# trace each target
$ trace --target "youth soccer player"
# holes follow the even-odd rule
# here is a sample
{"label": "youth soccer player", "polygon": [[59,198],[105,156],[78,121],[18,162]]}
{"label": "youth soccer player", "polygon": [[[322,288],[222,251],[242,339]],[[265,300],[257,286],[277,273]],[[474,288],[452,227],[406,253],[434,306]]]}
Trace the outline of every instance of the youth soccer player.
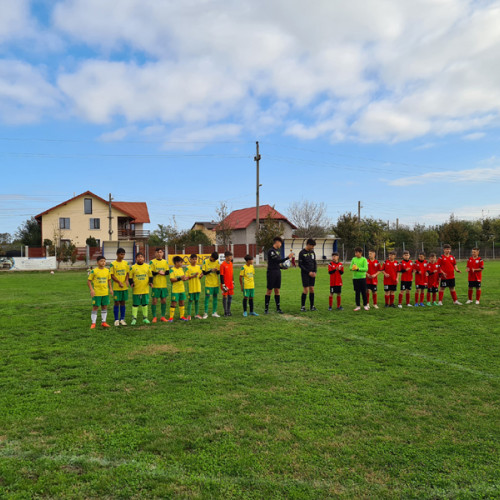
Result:
{"label": "youth soccer player", "polygon": [[115,261],[113,261],[110,268],[110,272],[113,288],[113,292],[114,306],[113,310],[115,319],[114,326],[126,326],[125,318],[126,306],[126,302],[128,299],[128,282],[130,267],[127,261],[125,261],[125,250],[122,248],[118,248],[116,253],[117,257]]}
{"label": "youth soccer player", "polygon": [[168,284],[167,280],[169,273],[169,267],[167,261],[163,258],[164,254],[164,250],[161,248],[156,248],[155,259],[151,260],[149,265],[153,276],[152,301],[152,323],[157,323],[157,305],[158,299],[160,299],[161,313],[160,321],[167,322],[166,316],[168,289]]}
{"label": "youth soccer player", "polygon": [[332,260],[328,267],[328,272],[330,276],[330,286],[329,307],[328,311],[331,311],[333,307],[333,296],[336,295],[337,310],[341,311],[343,308],[341,305],[341,292],[343,283],[342,280],[342,276],[344,272],[343,264],[339,260],[339,255],[337,251],[332,254]]}
{"label": "youth soccer player", "polygon": [[232,298],[234,295],[234,282],[233,261],[232,263],[233,254],[229,251],[225,251],[225,259],[220,266],[220,277],[224,311],[224,316],[232,316],[231,310]]}
{"label": "youth soccer player", "polygon": [[441,278],[439,292],[439,300],[438,305],[442,306],[443,305],[442,301],[444,296],[444,290],[448,288],[452,297],[454,305],[462,305],[458,300],[455,288],[455,272],[461,273],[457,266],[455,257],[451,253],[451,246],[446,243],[443,247],[443,255],[437,260],[440,267]]}
{"label": "youth soccer player", "polygon": [[217,318],[221,317],[217,314],[217,307],[219,283],[220,265],[218,259],[218,252],[213,252],[208,259],[205,260],[202,269],[203,274],[205,277],[205,291],[204,312],[203,319],[208,319],[208,312],[210,297],[212,297],[212,316]]}
{"label": "youth soccer player", "polygon": [[401,284],[399,296],[398,301],[398,308],[402,308],[403,292],[405,292],[406,298],[406,305],[411,308],[410,297],[413,279],[413,263],[410,259],[410,254],[408,250],[403,253],[403,258],[400,263],[398,272],[401,274]]}
{"label": "youth soccer player", "polygon": [[149,265],[145,263],[145,255],[140,252],[136,254],[136,263],[132,267],[129,274],[129,282],[133,290],[132,320],[130,324],[135,325],[137,321],[137,317],[139,306],[141,306],[143,318],[143,323],[148,324],[150,323],[147,318],[148,314],[149,294],[150,289],[153,285],[153,277]]}
{"label": "youth soccer player", "polygon": [[415,280],[415,306],[425,307],[424,299],[425,295],[425,291],[428,286],[428,275],[427,270],[428,264],[424,253],[420,252],[418,255],[418,259],[414,262]]}
{"label": "youth soccer player", "polygon": [[173,321],[174,316],[177,303],[179,303],[179,308],[180,320],[187,321],[185,314],[185,302],[186,298],[185,287],[185,283],[188,279],[182,266],[183,264],[183,259],[179,256],[174,256],[173,261],[174,266],[170,271],[170,280],[172,283],[172,287],[169,322]]}
{"label": "youth soccer player", "polygon": [[373,305],[374,309],[378,309],[377,300],[377,294],[378,276],[381,272],[381,268],[380,264],[376,258],[376,254],[375,250],[369,250],[368,267],[368,271],[366,275],[367,281],[367,294],[368,306],[370,299],[370,292],[372,293]]}
{"label": "youth soccer player", "polygon": [[188,285],[189,296],[188,298],[187,319],[191,321],[191,314],[193,303],[195,308],[195,319],[203,319],[199,314],[199,302],[201,290],[201,278],[203,275],[200,265],[197,264],[198,260],[198,256],[195,254],[191,254],[189,259],[190,263],[186,269],[186,274],[189,280]]}
{"label": "youth soccer player", "polygon": [[283,314],[280,305],[281,272],[281,264],[287,260],[293,258],[293,252],[290,252],[289,257],[281,258],[280,249],[283,243],[283,239],[277,235],[273,240],[273,246],[268,250],[267,255],[268,264],[267,273],[267,288],[265,298],[265,314],[268,314],[271,294],[274,289],[274,295],[277,313]]}
{"label": "youth soccer player", "polygon": [[351,262],[350,269],[353,273],[353,284],[355,292],[356,308],[355,306],[354,311],[360,311],[360,298],[362,297],[364,309],[369,310],[370,308],[367,301],[366,282],[366,274],[368,270],[368,264],[367,260],[363,255],[363,249],[357,246],[354,250],[355,255]]}
{"label": "youth soccer player", "polygon": [[439,281],[440,271],[439,266],[437,263],[437,257],[435,253],[431,253],[429,257],[429,262],[427,268],[428,279],[427,300],[427,307],[432,305],[437,306],[438,302],[436,301],[438,292]]}
{"label": "youth soccer player", "polygon": [[255,281],[254,283],[255,270],[253,264],[253,256],[247,255],[244,257],[246,264],[241,268],[239,278],[241,289],[244,295],[243,302],[243,316],[247,318],[247,300],[250,310],[250,316],[258,316],[258,314],[254,312],[254,303]]}
{"label": "youth soccer player", "polygon": [[92,300],[91,325],[91,329],[96,328],[97,312],[100,306],[101,308],[101,327],[109,329],[110,325],[106,323],[107,315],[107,307],[109,304],[109,294],[113,292],[111,285],[110,272],[105,266],[106,264],[106,259],[102,256],[98,256],[96,259],[98,267],[90,272],[87,282]]}
{"label": "youth soccer player", "polygon": [[479,256],[479,248],[476,247],[472,249],[472,254],[467,263],[468,281],[468,299],[466,303],[467,304],[473,303],[473,289],[476,288],[476,304],[479,305],[480,303],[481,290],[482,272],[484,268],[484,264],[483,260]]}
{"label": "youth soccer player", "polygon": [[301,311],[306,312],[305,304],[309,292],[310,311],[315,311],[317,310],[314,305],[315,296],[314,291],[315,280],[317,272],[317,263],[314,248],[316,245],[316,240],[309,238],[306,243],[305,248],[300,251],[299,256],[299,266],[301,270],[301,276],[303,288],[303,292],[301,298]]}
{"label": "youth soccer player", "polygon": [[395,293],[397,289],[397,285],[399,281],[399,276],[398,272],[399,268],[399,264],[396,258],[396,251],[390,251],[388,257],[389,257],[384,263],[383,267],[384,281],[385,303],[385,307],[396,307],[394,303],[395,299]]}

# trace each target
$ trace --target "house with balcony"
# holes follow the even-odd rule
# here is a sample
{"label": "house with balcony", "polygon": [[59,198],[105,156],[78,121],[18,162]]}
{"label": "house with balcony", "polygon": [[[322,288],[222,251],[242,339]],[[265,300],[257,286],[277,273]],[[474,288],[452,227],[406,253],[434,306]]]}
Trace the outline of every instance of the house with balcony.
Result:
{"label": "house with balcony", "polygon": [[[95,238],[99,247],[103,241],[130,241],[145,242],[149,237],[150,231],[143,228],[145,224],[151,223],[146,202],[123,202],[109,201],[96,195],[90,191],[86,191],[35,216],[41,227],[42,241],[50,240],[57,244],[63,244],[71,242],[78,247],[84,247],[89,236]],[[109,222],[111,216],[111,238],[109,233],[110,227]]]}

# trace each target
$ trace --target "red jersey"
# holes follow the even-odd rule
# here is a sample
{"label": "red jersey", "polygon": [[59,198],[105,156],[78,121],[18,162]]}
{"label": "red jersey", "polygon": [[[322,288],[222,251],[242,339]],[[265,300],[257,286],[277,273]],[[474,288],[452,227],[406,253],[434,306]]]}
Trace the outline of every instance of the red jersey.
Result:
{"label": "red jersey", "polygon": [[234,289],[233,270],[233,263],[224,261],[220,266],[220,273],[221,279],[223,276],[224,282],[224,283],[228,289]]}
{"label": "red jersey", "polygon": [[[482,271],[484,268],[484,264],[483,260],[479,257],[476,258],[470,257],[467,263],[467,268],[469,269],[468,276],[468,281],[476,281],[481,282],[482,278]],[[474,271],[478,269],[480,271]]]}
{"label": "red jersey", "polygon": [[339,262],[336,263],[332,261],[328,267],[328,271],[330,275],[330,286],[342,286],[343,284],[342,279],[342,275],[344,271],[343,263]]}
{"label": "red jersey", "polygon": [[390,276],[384,276],[384,285],[397,285],[398,282],[397,277],[399,266],[398,262],[395,260],[391,262],[390,260],[386,260],[383,266],[383,271]]}
{"label": "red jersey", "polygon": [[428,263],[427,267],[428,279],[428,287],[431,288],[437,288],[439,285],[440,266],[436,263]]}
{"label": "red jersey", "polygon": [[413,262],[410,260],[405,260],[403,259],[400,264],[398,270],[401,274],[401,281],[413,281]]}
{"label": "red jersey", "polygon": [[427,273],[428,263],[425,259],[424,261],[416,260],[413,265],[415,272],[415,285],[421,285],[428,286],[428,278]]}
{"label": "red jersey", "polygon": [[448,256],[442,255],[437,262],[440,267],[440,271],[444,278],[445,279],[455,279],[455,272],[456,260],[454,256],[450,255]]}
{"label": "red jersey", "polygon": [[[368,259],[368,269],[367,274],[371,275],[375,275],[377,272],[381,271],[381,264],[377,261],[379,260],[374,260],[372,261]],[[378,277],[372,278],[368,278],[368,276],[367,276],[366,283],[369,284],[374,285],[378,284]]]}

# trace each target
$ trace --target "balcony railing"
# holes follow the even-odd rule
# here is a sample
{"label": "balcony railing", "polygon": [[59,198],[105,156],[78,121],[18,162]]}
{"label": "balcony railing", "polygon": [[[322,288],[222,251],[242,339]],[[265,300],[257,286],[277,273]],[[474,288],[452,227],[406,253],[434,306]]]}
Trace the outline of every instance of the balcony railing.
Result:
{"label": "balcony railing", "polygon": [[150,230],[143,230],[123,229],[118,229],[118,240],[144,240],[149,238],[150,234]]}

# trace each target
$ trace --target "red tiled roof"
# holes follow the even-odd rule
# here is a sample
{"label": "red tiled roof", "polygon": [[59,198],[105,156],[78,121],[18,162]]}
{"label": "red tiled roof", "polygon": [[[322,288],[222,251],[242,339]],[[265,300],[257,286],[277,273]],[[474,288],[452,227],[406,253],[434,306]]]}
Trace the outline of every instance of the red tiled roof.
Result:
{"label": "red tiled roof", "polygon": [[[256,220],[256,207],[252,207],[248,208],[232,211],[225,220],[233,230],[244,229],[248,227],[252,222]],[[259,217],[262,222],[270,213],[273,219],[282,220],[288,223],[294,229],[296,228],[286,217],[269,205],[263,205],[259,207]]]}
{"label": "red tiled roof", "polygon": [[[112,206],[121,211],[133,219],[135,223],[150,223],[147,204],[143,202],[112,202]],[[100,197],[89,191],[86,191],[47,210],[35,216],[35,219],[39,219],[44,215],[57,208],[65,205],[74,200],[85,196],[89,196],[97,199],[106,204],[110,202]]]}

